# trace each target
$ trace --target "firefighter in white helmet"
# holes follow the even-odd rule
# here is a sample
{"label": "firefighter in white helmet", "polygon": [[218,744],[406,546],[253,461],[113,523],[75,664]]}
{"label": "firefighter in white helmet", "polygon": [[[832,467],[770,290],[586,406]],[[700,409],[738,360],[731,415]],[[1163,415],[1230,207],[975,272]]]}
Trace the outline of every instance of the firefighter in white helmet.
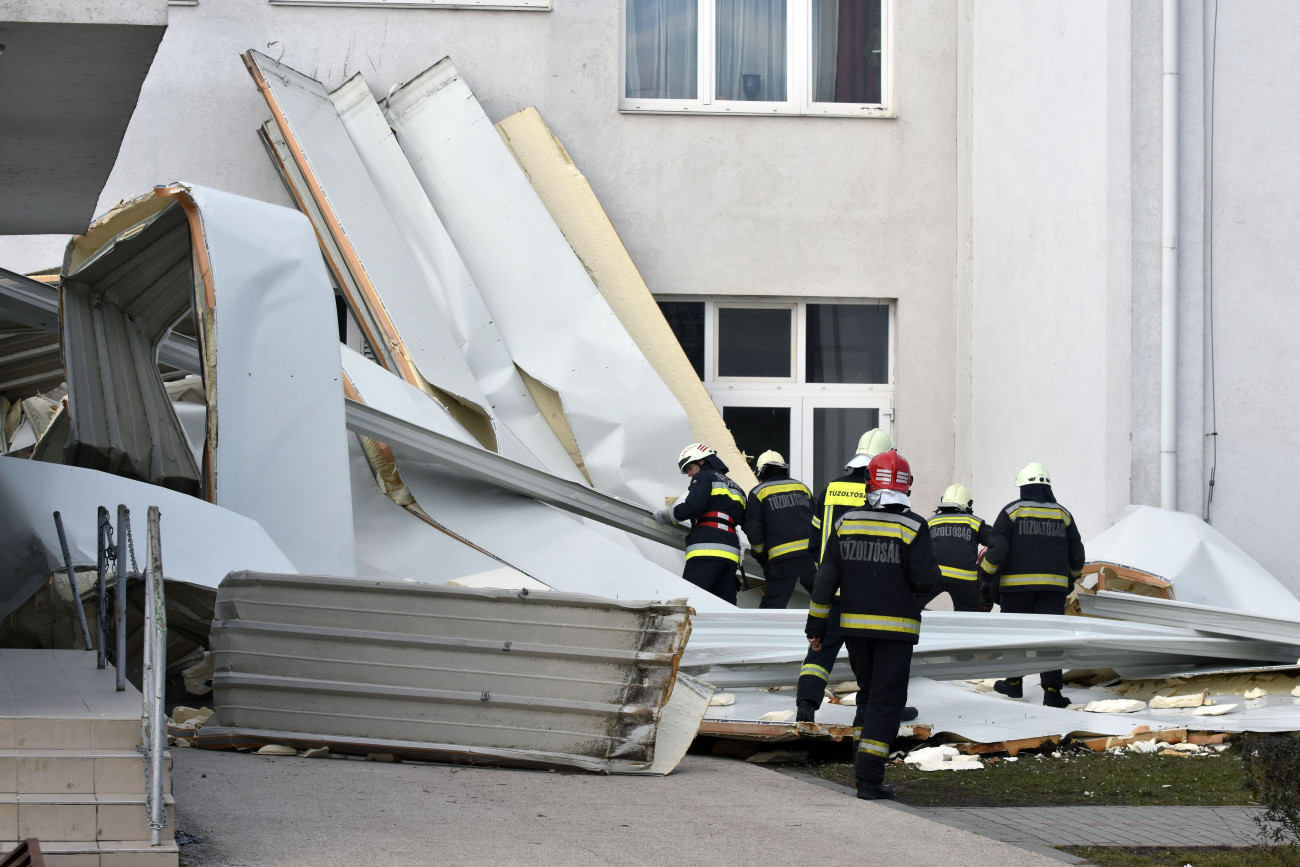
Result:
{"label": "firefighter in white helmet", "polygon": [[[846,474],[831,481],[816,497],[813,513],[814,555],[818,563],[823,559],[827,542],[837,520],[850,510],[867,507],[867,469],[873,458],[894,448],[892,438],[884,431],[876,427],[861,435],[855,453],[845,465]],[[834,663],[844,645],[839,626],[839,601],[837,596],[832,602],[826,631],[818,650],[809,649],[800,672],[796,696],[797,721],[814,721],[816,711],[821,705]],[[915,719],[918,714],[915,708],[904,707],[903,720]]]}
{"label": "firefighter in white helmet", "polygon": [[701,443],[694,443],[683,449],[677,463],[682,473],[691,478],[685,500],[673,506],[657,510],[654,515],[656,521],[665,524],[693,523],[686,539],[686,561],[683,578],[734,605],[737,597],[737,570],[741,553],[738,531],[744,519],[745,495],[742,489],[726,475],[728,469],[713,449]]}
{"label": "firefighter in white helmet", "polygon": [[945,490],[935,513],[928,521],[933,547],[941,573],[939,584],[923,602],[923,606],[946,591],[950,595],[955,612],[991,611],[991,604],[986,607],[982,604],[979,584],[977,559],[980,547],[988,545],[992,538],[992,527],[973,514],[973,499],[968,489],[960,484],[952,484]]}
{"label": "firefighter in white helmet", "polygon": [[743,527],[755,556],[763,566],[766,582],[759,608],[785,608],[793,592],[797,580],[810,589],[815,565],[810,549],[812,508],[810,490],[804,483],[790,477],[788,464],[778,452],[769,449],[758,457],[755,471],[760,482],[748,494]]}
{"label": "firefighter in white helmet", "polygon": [[[1067,595],[1081,574],[1086,554],[1077,525],[1069,511],[1056,502],[1048,470],[1036,461],[1022,468],[1015,481],[1021,497],[1005,507],[995,521],[992,541],[980,562],[982,588],[990,599],[996,597],[1004,613],[1064,615]],[[1058,669],[1040,673],[1045,705],[1061,708],[1069,706],[1069,699],[1062,694],[1063,673]],[[1022,677],[997,680],[993,688],[998,692],[1016,699],[1023,696]]]}

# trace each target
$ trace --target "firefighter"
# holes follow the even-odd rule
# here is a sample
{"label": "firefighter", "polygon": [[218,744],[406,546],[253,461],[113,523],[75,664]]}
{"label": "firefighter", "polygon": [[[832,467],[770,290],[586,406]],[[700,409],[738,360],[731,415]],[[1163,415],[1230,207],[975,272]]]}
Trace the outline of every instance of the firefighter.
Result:
{"label": "firefighter", "polygon": [[812,517],[811,492],[803,483],[790,477],[788,464],[778,452],[770,450],[760,455],[756,464],[756,473],[760,483],[748,493],[743,528],[755,556],[763,566],[766,582],[759,608],[785,608],[793,592],[797,580],[810,590],[815,564],[809,549]]}
{"label": "firefighter", "polygon": [[686,561],[683,576],[686,580],[734,605],[737,597],[737,571],[741,552],[738,530],[744,519],[745,495],[742,489],[726,475],[728,469],[713,449],[701,443],[693,443],[681,451],[678,461],[679,469],[690,478],[687,495],[681,503],[655,511],[654,518],[661,524],[693,523],[686,539]]}
{"label": "firefighter", "polygon": [[[991,592],[985,596],[998,599],[1004,613],[1063,615],[1068,594],[1081,574],[1085,556],[1080,534],[1072,514],[1055,500],[1048,471],[1042,464],[1034,462],[1021,469],[1016,479],[1021,498],[1002,509],[994,524],[993,539],[980,562],[981,580]],[[1070,702],[1062,693],[1063,679],[1062,670],[1041,672],[1040,683],[1044,691],[1043,704],[1064,709]],[[1023,696],[1022,677],[995,681],[994,690],[1015,699]]]}
{"label": "firefighter", "polygon": [[[856,453],[845,466],[847,474],[832,481],[818,494],[814,504],[812,519],[814,559],[820,562],[829,536],[836,520],[848,511],[867,507],[866,470],[872,458],[894,447],[891,437],[878,427],[864,433],[859,440]],[[832,603],[827,630],[819,650],[809,650],[802,665],[796,693],[796,721],[814,722],[816,711],[821,705],[833,666],[844,644],[839,629],[839,605],[837,597]],[[915,711],[910,709],[908,719],[915,718]]]}
{"label": "firefighter", "polygon": [[893,789],[884,785],[884,766],[898,729],[907,694],[913,646],[919,641],[922,614],[919,600],[932,591],[941,576],[926,521],[907,507],[912,478],[908,462],[892,449],[873,458],[868,467],[868,494],[880,497],[875,508],[849,511],[836,521],[817,572],[805,631],[813,650],[819,649],[828,630],[832,599],[840,593],[840,626],[859,688],[854,726],[857,796],[865,800],[893,798]]}
{"label": "firefighter", "polygon": [[991,611],[991,605],[983,607],[978,578],[977,556],[980,547],[989,545],[992,537],[992,527],[973,514],[973,500],[968,489],[960,484],[952,484],[945,490],[935,513],[928,521],[934,552],[938,561],[941,574],[940,582],[931,596],[923,601],[923,606],[946,591],[950,595],[955,612]]}

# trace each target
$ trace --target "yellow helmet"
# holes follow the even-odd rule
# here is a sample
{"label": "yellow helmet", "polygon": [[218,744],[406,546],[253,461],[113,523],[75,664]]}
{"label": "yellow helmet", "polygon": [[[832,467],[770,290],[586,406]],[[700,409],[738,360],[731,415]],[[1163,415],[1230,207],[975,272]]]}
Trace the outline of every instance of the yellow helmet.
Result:
{"label": "yellow helmet", "polygon": [[855,455],[846,465],[846,469],[868,466],[872,458],[895,447],[891,436],[878,427],[866,432],[860,437]]}
{"label": "yellow helmet", "polygon": [[947,505],[956,506],[964,510],[969,511],[973,508],[973,499],[969,490],[964,486],[960,484],[954,484],[946,488],[941,497],[940,506]]}
{"label": "yellow helmet", "polygon": [[774,450],[767,450],[758,457],[755,467],[756,474],[761,474],[767,466],[775,466],[788,469],[788,464],[780,453]]}
{"label": "yellow helmet", "polygon": [[1016,478],[1015,485],[1020,486],[1032,484],[1051,484],[1050,473],[1045,466],[1037,462],[1031,462],[1021,469]]}

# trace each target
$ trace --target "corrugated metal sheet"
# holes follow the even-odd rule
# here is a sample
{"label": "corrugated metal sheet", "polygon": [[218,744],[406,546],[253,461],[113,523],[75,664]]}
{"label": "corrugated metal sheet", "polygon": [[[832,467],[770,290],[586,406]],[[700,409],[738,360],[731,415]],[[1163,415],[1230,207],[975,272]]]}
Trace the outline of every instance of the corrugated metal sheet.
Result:
{"label": "corrugated metal sheet", "polygon": [[174,204],[123,230],[62,276],[60,318],[70,424],[64,459],[67,464],[98,469],[192,494],[202,491],[200,472],[165,389],[157,365],[158,348],[174,325],[192,313],[194,292],[189,229],[183,210]]}
{"label": "corrugated metal sheet", "polygon": [[1300,659],[1300,623],[1290,619],[1263,616],[1217,607],[1104,591],[1095,595],[1080,594],[1079,599],[1083,612],[1087,615],[1197,630],[1206,633],[1277,642],[1294,646]]}
{"label": "corrugated metal sheet", "polygon": [[[219,588],[213,630],[215,717],[202,731],[201,744],[225,744],[244,738],[343,745],[365,744],[370,751],[404,751],[483,762],[642,773],[655,764],[661,716],[673,690],[679,661],[691,628],[683,599],[665,603],[619,602],[570,594],[518,592],[318,577],[241,573],[229,575]],[[695,691],[707,702],[708,689]]]}
{"label": "corrugated metal sheet", "polygon": [[[950,679],[1021,675],[1059,667],[1135,669],[1146,667],[1188,668],[1209,661],[1293,662],[1298,648],[1277,642],[1205,635],[1194,630],[1091,618],[925,611],[920,642],[913,654],[914,675]],[[794,685],[808,645],[802,631],[806,613],[790,611],[705,612],[697,616],[693,640],[682,663],[685,670],[721,688]]]}

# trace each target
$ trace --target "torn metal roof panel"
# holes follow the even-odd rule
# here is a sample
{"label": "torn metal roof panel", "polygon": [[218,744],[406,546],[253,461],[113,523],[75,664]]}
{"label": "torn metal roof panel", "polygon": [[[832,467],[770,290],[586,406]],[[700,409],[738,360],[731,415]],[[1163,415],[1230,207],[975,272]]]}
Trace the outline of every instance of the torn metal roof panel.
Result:
{"label": "torn metal roof panel", "polygon": [[1102,592],[1095,595],[1080,595],[1079,600],[1085,614],[1137,622],[1193,629],[1208,633],[1277,642],[1296,646],[1300,654],[1300,622],[1291,619],[1258,615],[1218,607],[1112,592]]}
{"label": "torn metal roof panel", "polygon": [[518,445],[504,442],[499,452],[572,481],[586,481],[574,460],[548,424],[505,347],[500,334],[459,253],[415,175],[362,76],[356,75],[329,96],[377,191],[401,233],[423,280],[411,282],[393,291],[427,291],[437,304],[441,322],[451,333],[477,383],[490,402],[495,420],[518,439]]}
{"label": "torn metal roof panel", "polygon": [[1113,563],[1136,568],[1172,581],[1174,598],[1180,601],[1277,617],[1300,620],[1300,600],[1270,573],[1222,534],[1195,515],[1149,506],[1130,505],[1124,509],[1116,523],[1087,542],[1088,560]]}
{"label": "torn metal roof panel", "polygon": [[513,592],[332,578],[239,573],[229,576],[219,588],[213,630],[215,716],[200,740],[237,738],[242,730],[315,736],[318,742],[335,743],[364,738],[371,744],[393,741],[397,748],[459,753],[480,760],[619,772],[645,772],[654,764],[675,766],[687,744],[679,737],[676,757],[658,755],[658,729],[676,679],[676,667],[691,628],[683,599],[663,603],[625,602],[569,594]]}
{"label": "torn metal roof panel", "polygon": [[168,578],[214,589],[229,571],[243,568],[293,572],[294,566],[257,521],[184,494],[94,470],[0,456],[0,567],[0,618],[7,616],[55,571],[64,567],[52,513],[57,510],[62,514],[73,564],[92,567],[97,563],[96,510],[101,504],[113,511],[120,502],[130,508],[137,538],[144,540],[144,520],[149,506],[156,505],[162,509],[162,548]]}
{"label": "torn metal roof panel", "polygon": [[694,438],[686,413],[639,350],[596,287],[470,90],[447,58],[395,90],[385,101],[387,117],[406,156],[465,263],[519,370],[556,393],[594,487],[640,503],[662,504],[665,493],[681,487],[673,461],[677,450]]}
{"label": "torn metal roof panel", "polygon": [[314,80],[251,49],[243,58],[267,103],[325,224],[317,227],[321,235],[331,235],[360,291],[360,301],[368,308],[397,364],[396,372],[413,385],[431,384],[433,393],[487,449],[498,448],[490,403],[479,388],[450,332],[396,219],[387,209],[324,86]]}

